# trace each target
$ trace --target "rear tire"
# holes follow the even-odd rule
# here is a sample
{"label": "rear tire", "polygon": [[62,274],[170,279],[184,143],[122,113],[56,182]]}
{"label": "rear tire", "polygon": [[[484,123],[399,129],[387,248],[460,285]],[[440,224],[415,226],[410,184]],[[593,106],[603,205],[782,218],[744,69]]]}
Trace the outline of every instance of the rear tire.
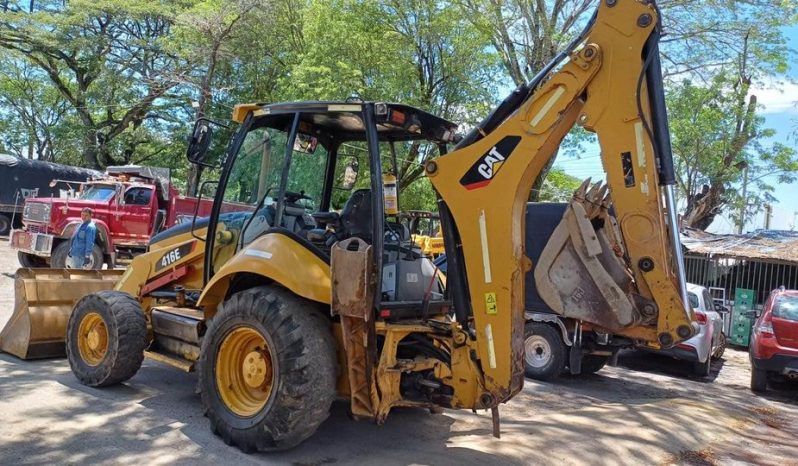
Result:
{"label": "rear tire", "polygon": [[766,392],[767,386],[767,373],[765,370],[759,369],[752,367],[751,372],[751,380],[750,385],[751,391],[758,393]]}
{"label": "rear tire", "polygon": [[314,304],[278,287],[263,286],[236,293],[229,298],[210,322],[202,344],[199,365],[199,385],[204,412],[209,419],[212,431],[221,437],[226,444],[235,445],[245,452],[284,450],[295,446],[311,436],[329,415],[330,406],[336,395],[337,362],[336,347],[329,321]]}
{"label": "rear tire", "polygon": [[581,365],[581,370],[580,374],[593,374],[601,370],[608,362],[611,356],[591,355],[585,355],[582,360]]}
{"label": "rear tire", "polygon": [[18,261],[22,267],[31,268],[44,268],[48,266],[46,260],[38,256],[20,251],[18,251]]}
{"label": "rear tire", "polygon": [[[50,264],[51,268],[61,269],[66,268],[67,258],[69,254],[71,240],[64,240],[55,247],[52,252]],[[101,248],[95,244],[92,251],[91,264],[91,268],[97,270],[101,269],[103,264],[103,254]]]}
{"label": "rear tire", "polygon": [[4,236],[9,235],[12,226],[11,224],[11,220],[4,214],[0,214],[0,236]]}
{"label": "rear tire", "polygon": [[556,378],[562,373],[566,363],[567,357],[566,347],[559,332],[551,326],[544,323],[528,322],[525,326],[525,354],[524,361],[526,377],[537,380],[546,381]]}
{"label": "rear tire", "polygon": [[714,352],[712,356],[713,359],[719,359],[724,355],[727,344],[727,340],[725,334],[721,332],[718,343],[718,345]]}
{"label": "rear tire", "polygon": [[147,328],[145,318],[138,301],[126,293],[115,291],[103,291],[85,296],[75,306],[68,322],[66,341],[66,353],[73,373],[82,384],[94,387],[113,385],[131,378],[141,366],[147,344]]}
{"label": "rear tire", "polygon": [[695,361],[693,364],[693,370],[696,375],[703,377],[708,377],[711,372],[711,362],[712,358],[710,353],[705,362]]}

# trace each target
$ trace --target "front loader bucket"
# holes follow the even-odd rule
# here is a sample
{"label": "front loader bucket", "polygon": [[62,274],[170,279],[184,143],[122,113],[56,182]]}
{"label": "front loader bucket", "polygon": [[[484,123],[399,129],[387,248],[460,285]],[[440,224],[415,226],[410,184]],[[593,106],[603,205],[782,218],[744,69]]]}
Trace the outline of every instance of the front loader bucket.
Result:
{"label": "front loader bucket", "polygon": [[14,355],[22,359],[30,359],[65,356],[65,340],[67,323],[75,303],[85,295],[100,291],[112,289],[125,270],[106,270],[102,271],[66,269],[35,269],[23,268],[16,271],[15,292],[15,307],[12,315],[0,334],[0,350]]}

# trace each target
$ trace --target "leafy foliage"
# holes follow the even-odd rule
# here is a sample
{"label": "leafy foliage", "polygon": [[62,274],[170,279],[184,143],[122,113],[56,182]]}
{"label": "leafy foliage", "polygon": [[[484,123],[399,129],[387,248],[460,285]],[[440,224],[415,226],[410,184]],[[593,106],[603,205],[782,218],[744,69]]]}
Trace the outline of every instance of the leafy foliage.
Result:
{"label": "leafy foliage", "polygon": [[[102,168],[110,164],[135,163],[172,167],[174,181],[193,192],[202,174],[184,162],[185,140],[194,119],[202,115],[225,122],[235,103],[354,98],[406,102],[456,122],[465,130],[479,122],[512,86],[527,81],[573,38],[587,21],[598,0],[450,0],[439,2],[412,0],[185,0],[167,2],[104,0],[11,0],[0,3],[0,142],[0,151],[72,164]],[[796,0],[660,0],[667,34],[662,43],[665,71],[668,78],[674,142],[684,200],[710,184],[717,202],[704,213],[728,206],[749,213],[771,195],[773,182],[791,182],[794,154],[787,145],[771,143],[748,93],[753,82],[783,74],[795,56],[786,49],[780,26],[796,23]],[[397,172],[403,208],[435,210],[435,194],[423,174],[423,163],[439,155],[437,149],[413,144],[396,144]],[[578,184],[576,179],[554,169],[536,183],[532,198],[564,201]],[[593,135],[577,130],[566,141],[563,152],[577,154],[595,142]],[[742,167],[748,166],[748,187],[756,202],[740,200]],[[358,186],[367,186],[367,163],[361,163]],[[712,219],[708,214],[690,224],[700,226]],[[347,195],[336,191],[333,204]],[[382,166],[393,169],[388,157]]]}

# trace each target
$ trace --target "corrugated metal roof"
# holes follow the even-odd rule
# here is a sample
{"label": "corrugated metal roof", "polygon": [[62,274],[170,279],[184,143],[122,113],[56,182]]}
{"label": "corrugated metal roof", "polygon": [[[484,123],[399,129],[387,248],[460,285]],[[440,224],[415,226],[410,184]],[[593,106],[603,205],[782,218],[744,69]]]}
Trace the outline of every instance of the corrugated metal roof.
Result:
{"label": "corrugated metal roof", "polygon": [[690,252],[700,254],[707,254],[715,256],[744,258],[755,259],[769,262],[798,263],[798,232],[778,230],[756,230],[752,232],[740,235],[726,234],[715,234],[693,229],[687,229],[682,232],[681,238],[683,246]]}

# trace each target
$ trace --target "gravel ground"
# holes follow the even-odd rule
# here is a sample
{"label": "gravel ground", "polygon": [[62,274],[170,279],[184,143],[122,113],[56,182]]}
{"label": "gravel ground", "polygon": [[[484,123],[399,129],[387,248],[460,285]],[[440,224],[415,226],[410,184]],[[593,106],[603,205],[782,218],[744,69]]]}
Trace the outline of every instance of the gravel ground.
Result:
{"label": "gravel ground", "polygon": [[[501,409],[502,439],[492,439],[489,412],[447,411],[437,416],[422,410],[396,409],[383,426],[349,420],[346,403],[335,403],[332,414],[313,437],[294,450],[277,454],[245,455],[212,435],[194,392],[197,377],[148,360],[136,376],[123,385],[97,390],[78,384],[64,359],[25,362],[0,353],[0,464],[211,464],[215,463],[316,465],[365,463],[394,464],[687,464],[691,465],[738,464],[798,465],[798,388],[794,384],[775,387],[762,397],[749,392],[749,365],[746,352],[729,349],[724,358],[714,363],[709,379],[700,379],[690,375],[690,364],[654,355],[627,352],[621,355],[619,367],[607,367],[594,376],[562,378],[553,384],[528,380],[522,392]],[[14,300],[13,275],[18,265],[6,242],[0,239],[0,327],[10,316]]]}

